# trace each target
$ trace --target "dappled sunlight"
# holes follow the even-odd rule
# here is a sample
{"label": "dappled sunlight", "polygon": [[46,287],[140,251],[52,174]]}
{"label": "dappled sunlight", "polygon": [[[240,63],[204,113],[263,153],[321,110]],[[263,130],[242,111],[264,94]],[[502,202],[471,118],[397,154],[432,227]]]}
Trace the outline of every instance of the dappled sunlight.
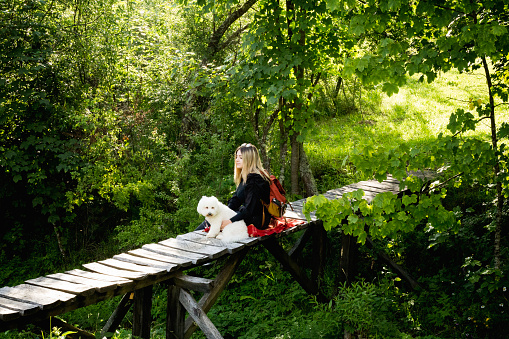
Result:
{"label": "dappled sunlight", "polygon": [[[346,158],[357,148],[367,146],[387,148],[393,148],[405,143],[411,146],[430,143],[441,133],[448,134],[447,126],[450,116],[458,107],[468,111],[469,98],[486,100],[484,76],[479,69],[474,73],[460,73],[456,71],[441,74],[433,83],[419,82],[417,76],[409,78],[408,84],[400,89],[398,93],[391,96],[380,94],[372,97],[381,97],[381,101],[378,106],[378,112],[349,114],[318,122],[309,134],[305,146],[309,157],[328,167],[339,169],[347,164]],[[476,130],[465,135],[489,138],[490,129],[489,120],[482,121]],[[506,109],[497,108],[497,126],[508,119],[509,115]]]}

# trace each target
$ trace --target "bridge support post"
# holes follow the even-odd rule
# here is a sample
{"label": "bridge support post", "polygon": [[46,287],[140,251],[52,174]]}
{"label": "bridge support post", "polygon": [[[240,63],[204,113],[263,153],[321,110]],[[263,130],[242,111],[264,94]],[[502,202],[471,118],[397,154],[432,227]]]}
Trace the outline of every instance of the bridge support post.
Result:
{"label": "bridge support post", "polygon": [[323,221],[318,221],[312,224],[313,232],[313,262],[317,263],[317,265],[313,266],[311,277],[312,280],[317,282],[319,289],[320,287],[320,281],[323,276],[323,272],[325,264],[325,257],[326,243],[327,235],[323,226]]}
{"label": "bridge support post", "polygon": [[134,297],[133,322],[133,336],[137,336],[143,339],[150,339],[150,327],[152,319],[151,313],[152,303],[152,285],[148,286],[134,291]]}
{"label": "bridge support post", "polygon": [[181,292],[181,288],[177,286],[170,283],[167,290],[167,311],[166,334],[166,339],[180,339],[184,338],[185,312],[185,310],[179,300],[179,297]]}
{"label": "bridge support post", "polygon": [[350,236],[343,233],[341,237],[341,244],[340,269],[340,278],[342,282],[346,282],[347,285],[349,285],[353,276],[355,275],[354,269],[355,267],[354,263],[358,252],[358,247],[356,237]]}

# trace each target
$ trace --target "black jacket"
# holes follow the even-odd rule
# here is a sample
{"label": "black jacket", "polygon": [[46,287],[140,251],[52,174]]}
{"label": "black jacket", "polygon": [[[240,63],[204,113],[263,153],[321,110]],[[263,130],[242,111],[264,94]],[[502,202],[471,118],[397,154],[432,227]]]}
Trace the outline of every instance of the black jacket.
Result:
{"label": "black jacket", "polygon": [[[260,200],[261,198],[265,203],[269,204],[270,188],[269,181],[265,180],[260,174],[254,173],[249,173],[245,184],[242,180],[234,194],[228,202],[228,207],[239,213],[230,219],[233,222],[241,220],[244,220],[247,225],[253,224],[257,229],[267,229],[271,216]],[[265,220],[262,224],[264,213],[265,215]]]}

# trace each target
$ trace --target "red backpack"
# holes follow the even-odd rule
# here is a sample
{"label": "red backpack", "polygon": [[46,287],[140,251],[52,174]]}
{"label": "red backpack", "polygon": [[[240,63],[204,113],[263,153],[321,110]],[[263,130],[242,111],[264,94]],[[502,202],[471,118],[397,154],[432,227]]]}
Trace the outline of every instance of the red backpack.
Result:
{"label": "red backpack", "polygon": [[[261,200],[262,204],[265,206],[272,217],[279,218],[283,216],[285,212],[287,205],[292,205],[288,201],[285,196],[286,192],[279,181],[274,175],[270,175],[270,200],[268,204]],[[265,212],[263,216],[263,222],[265,219]]]}

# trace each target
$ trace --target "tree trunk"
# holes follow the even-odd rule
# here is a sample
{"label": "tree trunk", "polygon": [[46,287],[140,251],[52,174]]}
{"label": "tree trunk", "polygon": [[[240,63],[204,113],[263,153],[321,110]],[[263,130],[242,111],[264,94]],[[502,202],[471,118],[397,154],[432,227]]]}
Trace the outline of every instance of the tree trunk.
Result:
{"label": "tree trunk", "polygon": [[61,236],[58,228],[54,223],[53,225],[54,231],[56,236],[58,247],[64,261],[67,260],[66,254],[61,240]]}
{"label": "tree trunk", "polygon": [[307,197],[317,195],[319,194],[313,174],[311,169],[302,143],[300,143],[300,171],[301,177],[303,181]]}
{"label": "tree trunk", "polygon": [[489,96],[490,114],[491,136],[492,146],[496,159],[494,166],[494,179],[496,190],[496,210],[495,224],[496,226],[494,240],[494,267],[498,270],[501,266],[501,259],[500,246],[501,240],[502,218],[504,200],[501,183],[499,179],[500,168],[498,152],[498,144],[497,133],[495,118],[495,107],[493,95],[491,90],[492,86],[491,78],[486,58],[482,56],[482,61],[485,73]]}
{"label": "tree trunk", "polygon": [[[279,121],[280,137],[280,154],[279,159],[281,167],[280,166],[279,180],[282,185],[284,184],[285,176],[286,162],[286,158],[288,151],[288,132],[285,126],[285,122],[287,118],[286,112],[282,109],[282,117]],[[282,102],[281,106],[282,108],[285,100],[281,98],[280,101]]]}
{"label": "tree trunk", "polygon": [[335,90],[333,94],[334,101],[335,99],[336,101],[339,95],[339,92],[341,88],[343,82],[343,78],[340,76],[339,75],[336,85]]}
{"label": "tree trunk", "polygon": [[298,133],[294,131],[294,133],[290,136],[291,152],[291,195],[300,195],[299,182],[299,178],[300,156],[300,148],[301,144],[297,140]]}

